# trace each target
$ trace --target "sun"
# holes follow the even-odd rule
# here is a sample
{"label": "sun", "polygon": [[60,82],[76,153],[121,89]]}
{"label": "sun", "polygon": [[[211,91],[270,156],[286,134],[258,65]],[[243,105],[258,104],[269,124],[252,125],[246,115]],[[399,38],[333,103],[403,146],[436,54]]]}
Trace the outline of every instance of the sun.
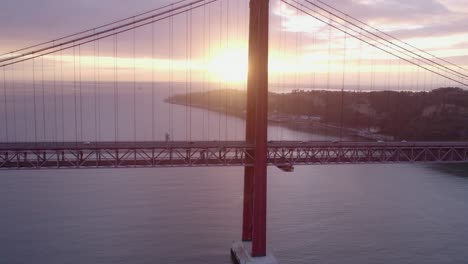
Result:
{"label": "sun", "polygon": [[229,49],[218,53],[212,60],[208,66],[208,71],[212,77],[212,81],[221,81],[231,83],[240,83],[245,82],[247,78],[248,66],[248,62],[247,51],[242,49]]}

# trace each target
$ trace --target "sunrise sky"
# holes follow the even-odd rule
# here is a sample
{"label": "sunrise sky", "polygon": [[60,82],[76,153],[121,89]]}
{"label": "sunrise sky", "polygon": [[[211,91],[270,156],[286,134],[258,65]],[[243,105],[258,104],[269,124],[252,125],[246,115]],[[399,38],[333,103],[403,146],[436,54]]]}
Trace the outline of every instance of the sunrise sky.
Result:
{"label": "sunrise sky", "polygon": [[[190,77],[193,82],[207,79],[211,81],[244,82],[247,70],[247,0],[224,0],[191,12],[189,16],[183,14],[173,18],[174,30],[170,31],[170,21],[166,20],[135,30],[135,57],[133,53],[133,31],[118,36],[118,52],[116,57],[113,51],[114,39],[100,40],[98,53],[95,44],[84,45],[80,49],[70,50],[43,58],[46,69],[45,78],[51,78],[50,68],[63,67],[63,79],[73,79],[72,72],[73,65],[79,61],[84,81],[92,79],[97,66],[102,80],[113,80],[114,68],[118,64],[120,81],[131,80],[135,74],[138,81],[150,81],[153,77],[158,81],[183,81]],[[393,57],[343,34],[318,21],[274,0],[270,2],[271,11],[270,22],[270,79],[278,83],[292,77],[304,84],[316,77],[317,82],[325,83],[329,70],[334,76],[330,82],[338,84],[338,76],[345,72],[347,81],[356,82],[357,78],[368,78],[371,71],[374,76],[390,79],[398,74],[407,73],[406,82],[410,81],[413,75],[424,74],[424,70],[399,62]],[[331,0],[326,2],[342,11],[424,50],[464,67],[468,64],[468,2],[464,0]],[[2,0],[0,4],[0,54],[90,28],[156,8],[172,1],[152,0],[127,1],[123,0],[77,1],[44,0],[40,1],[25,0],[9,1]],[[16,70],[32,66],[28,62],[23,66],[16,66]],[[151,34],[154,29],[155,37],[152,41]],[[80,53],[82,59],[76,59]]]}

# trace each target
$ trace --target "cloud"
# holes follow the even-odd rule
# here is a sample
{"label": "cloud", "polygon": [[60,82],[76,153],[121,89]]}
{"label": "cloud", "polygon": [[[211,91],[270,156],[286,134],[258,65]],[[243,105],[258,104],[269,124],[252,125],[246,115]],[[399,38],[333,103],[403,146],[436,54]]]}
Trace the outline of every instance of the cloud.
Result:
{"label": "cloud", "polygon": [[[424,48],[446,57],[453,57],[457,62],[466,63],[462,60],[467,52],[467,47],[463,39],[467,39],[461,33],[467,32],[468,18],[468,1],[464,0],[322,0],[346,13],[415,45],[422,42]],[[0,10],[0,34],[2,38],[0,45],[0,51],[5,51],[52,39],[146,11],[175,1],[173,0],[141,0],[137,1],[119,0],[88,0],[74,1],[52,0],[19,0],[11,1],[3,0]],[[315,62],[328,61],[323,56],[328,55],[330,30],[328,26],[285,5],[280,5],[278,1],[271,0],[272,6],[271,28],[273,37],[271,42],[279,46],[287,46],[288,52],[297,53],[295,44],[296,32],[302,33],[300,39],[302,47],[299,52],[305,59],[316,60]],[[181,38],[172,42],[176,53],[170,58],[183,60],[186,56],[185,31],[185,15],[175,22],[174,39]],[[218,47],[222,44],[218,37],[226,38],[225,23],[220,21],[218,3],[213,7],[210,27],[213,46]],[[344,34],[332,29],[332,44],[330,45],[336,60],[341,62]],[[158,36],[160,58],[168,58],[168,29],[165,23]],[[362,52],[358,42],[348,37],[347,46],[351,48],[346,55],[349,61],[371,53]],[[151,54],[148,43],[148,34],[142,28],[136,36],[142,36],[139,49],[140,54]],[[130,43],[124,43],[126,35],[119,39],[119,56],[132,56]],[[102,49],[109,51],[104,56],[112,56],[112,41],[101,41]],[[201,42],[203,34],[201,30],[203,22],[197,21],[193,28],[199,32],[193,34]],[[241,11],[241,21],[247,21],[246,4]],[[277,38],[281,32],[284,44],[276,44],[282,40]],[[228,32],[232,38],[237,30],[232,29]],[[231,6],[230,14],[236,14],[235,8]],[[431,45],[437,37],[437,45]],[[317,4],[317,0],[307,0]],[[292,61],[297,59],[292,55]],[[231,16],[231,23],[235,19]]]}
{"label": "cloud", "polygon": [[119,19],[127,17],[149,10],[153,9],[172,2],[171,0],[141,0],[137,1],[115,0],[101,0],[97,1],[93,0],[68,1],[58,0],[17,0],[13,1],[3,0],[0,5],[0,34],[2,37],[2,43],[0,43],[0,51],[7,51],[11,49],[25,46],[52,39],[98,26]]}
{"label": "cloud", "polygon": [[[430,48],[430,43],[436,43],[441,47],[441,41],[445,49],[450,49],[451,45],[456,45],[462,40],[457,36],[467,32],[468,16],[460,12],[453,11],[455,6],[460,9],[468,8],[468,1],[446,0],[441,1],[433,0],[339,0],[325,2],[348,15],[358,19],[407,42],[423,40],[424,48]],[[278,28],[289,33],[304,32],[310,38],[314,38],[316,43],[325,44],[329,38],[329,26],[287,5],[275,6],[274,14],[281,17],[282,24]],[[319,1],[308,0],[299,2],[305,6],[299,6],[309,13],[322,12],[320,18],[328,22],[329,15],[316,6],[331,10]],[[331,38],[339,44],[343,34],[333,30],[335,35]],[[339,18],[331,16],[336,21],[343,22]],[[360,30],[347,24],[359,32]],[[343,14],[338,15],[344,18]]]}
{"label": "cloud", "polygon": [[[449,10],[445,5],[435,0],[389,0],[385,1],[379,0],[334,0],[330,5],[353,17],[358,19],[387,32],[398,32],[403,35],[406,32],[413,32],[431,35],[434,34],[445,34],[451,28],[450,32],[459,32],[466,31],[466,28],[456,25],[466,25],[466,15]],[[300,30],[304,32],[310,31],[310,29],[301,30],[301,28],[307,27],[307,16],[303,13],[298,13],[289,6],[283,5],[283,7],[276,7],[276,14],[284,16],[285,20],[283,25],[285,31],[295,31]],[[326,7],[318,1],[302,1],[306,7],[300,7],[310,13],[314,13],[314,11],[319,11],[326,16],[329,16],[312,4],[314,4],[322,7]],[[314,24],[308,28],[317,28]],[[468,9],[468,3],[464,4]]]}
{"label": "cloud", "polygon": [[446,8],[453,12],[457,12],[468,13],[468,5],[466,1],[467,0],[439,0]]}

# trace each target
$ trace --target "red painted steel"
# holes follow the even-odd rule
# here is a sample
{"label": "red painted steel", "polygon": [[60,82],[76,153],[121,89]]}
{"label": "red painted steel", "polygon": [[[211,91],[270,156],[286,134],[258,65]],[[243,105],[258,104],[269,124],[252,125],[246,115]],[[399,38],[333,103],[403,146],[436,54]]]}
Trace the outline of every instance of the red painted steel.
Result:
{"label": "red painted steel", "polygon": [[[244,166],[244,185],[243,216],[242,237],[242,241],[252,241],[252,219],[253,201],[252,197],[253,193],[253,184],[254,168],[250,166]],[[254,155],[254,151],[249,151],[250,155]]]}
{"label": "red painted steel", "polygon": [[[249,37],[249,65],[247,89],[246,118],[246,142],[255,145],[256,98],[256,94],[254,82],[255,78],[254,69],[254,65],[251,63],[256,59],[254,57],[256,53],[252,50],[254,43],[255,37]],[[244,167],[244,190],[243,213],[242,241],[252,241],[252,231],[253,189],[254,167]],[[253,149],[248,151],[252,158],[251,162],[253,165],[253,159],[255,156],[255,150]],[[253,14],[254,10],[250,9],[250,21],[254,20],[255,15]],[[250,25],[249,32],[253,33],[252,25]]]}
{"label": "red painted steel", "polygon": [[[247,105],[247,118],[246,140],[250,143],[254,143],[255,149],[253,155],[254,159],[253,178],[251,169],[245,168],[244,199],[244,215],[243,238],[249,239],[251,229],[252,247],[252,256],[266,256],[266,202],[267,194],[266,185],[267,163],[267,122],[268,100],[268,30],[269,0],[250,0],[249,51],[249,67],[247,93],[248,94]],[[251,222],[249,221],[250,215],[251,211]]]}

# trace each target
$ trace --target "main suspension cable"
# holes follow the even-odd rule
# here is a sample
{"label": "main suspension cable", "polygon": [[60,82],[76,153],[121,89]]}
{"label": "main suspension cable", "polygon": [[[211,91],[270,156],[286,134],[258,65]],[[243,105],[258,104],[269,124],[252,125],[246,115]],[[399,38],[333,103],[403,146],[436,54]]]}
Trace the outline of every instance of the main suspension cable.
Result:
{"label": "main suspension cable", "polygon": [[[163,20],[173,17],[204,6],[218,1],[220,0],[211,0],[207,2],[207,0],[198,0],[193,3],[178,7],[172,9],[143,19],[137,20],[133,23],[128,23],[121,26],[105,30],[69,41],[30,52],[6,59],[0,60],[0,67],[4,67],[13,64],[39,57],[40,57],[64,50],[72,48],[76,46],[85,44],[119,34]],[[95,35],[100,35],[100,38],[94,39]],[[200,4],[194,4],[199,2],[206,2]],[[154,19],[148,22],[144,22],[150,19]],[[153,18],[161,17],[157,19]],[[184,10],[177,11],[181,9]]]}
{"label": "main suspension cable", "polygon": [[[348,32],[346,34],[352,37],[364,42],[369,45],[386,53],[388,53],[395,57],[407,62],[411,64],[414,64],[423,69],[427,71],[429,71],[438,75],[444,78],[465,86],[468,86],[468,84],[457,80],[452,77],[446,75],[441,73],[438,73],[436,70],[430,69],[420,64],[417,64],[413,62],[408,59],[401,56],[378,46],[377,45],[372,43],[368,40],[363,39],[352,34]],[[284,0],[280,0],[293,8],[299,10],[303,13],[312,17],[342,32],[346,32],[344,30],[339,28],[339,27],[334,25],[330,22],[328,22],[314,15],[309,12],[302,9]],[[330,18],[329,19],[335,21],[333,22],[337,22]],[[292,0],[295,2],[297,1]]]}

